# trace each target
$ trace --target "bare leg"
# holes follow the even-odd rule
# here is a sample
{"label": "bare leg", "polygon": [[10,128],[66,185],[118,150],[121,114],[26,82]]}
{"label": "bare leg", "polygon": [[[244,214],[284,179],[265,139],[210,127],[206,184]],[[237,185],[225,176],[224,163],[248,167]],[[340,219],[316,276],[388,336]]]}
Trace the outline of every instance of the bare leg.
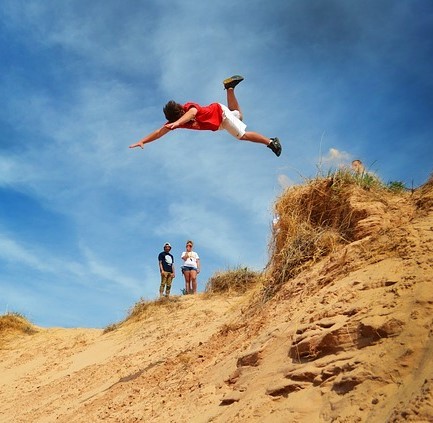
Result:
{"label": "bare leg", "polygon": [[191,283],[192,293],[195,294],[197,290],[197,271],[191,270]]}
{"label": "bare leg", "polygon": [[[282,149],[281,145],[278,138],[269,138],[257,132],[248,131],[239,139],[262,144],[266,146],[271,149],[274,154],[278,157],[280,156]],[[243,118],[243,115],[236,97],[235,95],[234,88],[237,84],[243,80],[243,77],[239,76],[234,76],[224,81],[224,85],[226,89],[227,93],[227,101],[228,109],[232,111],[237,110],[239,113],[239,118],[242,122]],[[234,133],[230,130],[226,128],[230,134]]]}
{"label": "bare leg", "polygon": [[185,285],[185,289],[187,294],[190,294],[191,292],[190,282],[191,276],[190,271],[184,271]]}
{"label": "bare leg", "polygon": [[270,138],[268,138],[256,132],[248,131],[239,139],[267,145],[271,142]]}
{"label": "bare leg", "polygon": [[240,115],[240,120],[242,120],[243,116],[239,104],[235,95],[234,90],[233,88],[230,88],[226,90],[227,94],[227,103],[229,110],[234,111],[232,110],[236,110],[239,111]]}
{"label": "bare leg", "polygon": [[[270,139],[258,133],[254,132],[248,131],[239,139],[263,144],[268,146]],[[240,115],[240,120],[242,120],[243,116],[238,102],[234,92],[234,88],[230,88],[226,90],[227,92],[227,99],[228,107],[231,111],[235,110],[239,111]]]}

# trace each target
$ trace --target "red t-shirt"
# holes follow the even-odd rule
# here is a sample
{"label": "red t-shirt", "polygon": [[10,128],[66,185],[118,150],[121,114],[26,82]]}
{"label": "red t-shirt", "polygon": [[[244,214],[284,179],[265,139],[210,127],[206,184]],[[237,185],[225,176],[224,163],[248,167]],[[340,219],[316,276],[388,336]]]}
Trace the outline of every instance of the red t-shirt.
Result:
{"label": "red t-shirt", "polygon": [[194,120],[192,120],[178,127],[183,128],[199,130],[210,130],[214,131],[218,130],[221,124],[223,118],[221,105],[218,103],[213,103],[207,106],[201,106],[195,103],[190,102],[183,105],[184,110],[186,112],[193,107],[197,109],[197,113]]}

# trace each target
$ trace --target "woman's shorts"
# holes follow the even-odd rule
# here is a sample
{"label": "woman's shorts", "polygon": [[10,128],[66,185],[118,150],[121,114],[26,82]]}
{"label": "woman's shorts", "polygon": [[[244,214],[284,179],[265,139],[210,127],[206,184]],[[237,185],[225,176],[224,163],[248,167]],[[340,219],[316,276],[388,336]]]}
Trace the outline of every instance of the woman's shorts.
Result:
{"label": "woman's shorts", "polygon": [[192,266],[182,266],[181,268],[183,272],[186,271],[197,271],[197,268]]}
{"label": "woman's shorts", "polygon": [[222,122],[219,128],[219,131],[223,129],[230,133],[233,136],[239,139],[245,134],[246,125],[240,119],[240,112],[236,110],[233,111],[229,110],[227,106],[220,104],[222,108],[223,118]]}

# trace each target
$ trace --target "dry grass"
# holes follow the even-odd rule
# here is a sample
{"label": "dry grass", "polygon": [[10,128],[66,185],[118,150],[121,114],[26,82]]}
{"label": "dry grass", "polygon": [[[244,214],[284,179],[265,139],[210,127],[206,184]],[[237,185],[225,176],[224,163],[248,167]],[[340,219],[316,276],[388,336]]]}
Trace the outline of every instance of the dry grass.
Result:
{"label": "dry grass", "polygon": [[243,294],[248,291],[261,282],[261,272],[257,272],[250,270],[246,267],[239,267],[239,268],[218,272],[211,277],[206,284],[205,293],[206,295],[219,294]]}
{"label": "dry grass", "polygon": [[416,191],[415,196],[416,200],[415,202],[417,207],[421,210],[426,211],[433,210],[433,173],[427,182]]}
{"label": "dry grass", "polygon": [[307,267],[346,244],[355,240],[355,232],[358,222],[367,217],[364,209],[354,208],[351,200],[355,196],[362,198],[366,201],[381,201],[384,195],[395,195],[395,189],[390,189],[376,177],[366,173],[356,174],[348,170],[339,170],[327,176],[314,179],[301,186],[293,187],[285,191],[275,204],[275,212],[277,220],[273,228],[272,239],[270,245],[270,261],[268,265],[268,281],[263,288],[267,299],[277,291],[279,286],[297,275]]}
{"label": "dry grass", "polygon": [[11,333],[20,333],[31,334],[36,333],[36,330],[32,324],[22,315],[18,313],[11,312],[0,316],[0,335],[10,334]]}
{"label": "dry grass", "polygon": [[146,319],[156,313],[160,312],[162,308],[172,310],[178,308],[180,299],[174,296],[169,299],[165,298],[154,300],[147,300],[141,299],[130,309],[126,318],[120,322],[112,324],[106,327],[103,332],[104,334],[115,330],[119,328],[126,323],[130,323]]}

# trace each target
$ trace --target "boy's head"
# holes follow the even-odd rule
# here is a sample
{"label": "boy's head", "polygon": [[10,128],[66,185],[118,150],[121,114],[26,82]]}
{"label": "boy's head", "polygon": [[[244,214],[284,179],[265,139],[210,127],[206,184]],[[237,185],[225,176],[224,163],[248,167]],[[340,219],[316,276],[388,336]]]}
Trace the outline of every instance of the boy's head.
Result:
{"label": "boy's head", "polygon": [[163,111],[165,116],[167,120],[171,123],[177,121],[185,112],[182,105],[172,100],[171,100],[164,106]]}
{"label": "boy's head", "polygon": [[356,173],[362,173],[365,171],[363,163],[361,162],[362,161],[357,159],[352,161],[352,170]]}

